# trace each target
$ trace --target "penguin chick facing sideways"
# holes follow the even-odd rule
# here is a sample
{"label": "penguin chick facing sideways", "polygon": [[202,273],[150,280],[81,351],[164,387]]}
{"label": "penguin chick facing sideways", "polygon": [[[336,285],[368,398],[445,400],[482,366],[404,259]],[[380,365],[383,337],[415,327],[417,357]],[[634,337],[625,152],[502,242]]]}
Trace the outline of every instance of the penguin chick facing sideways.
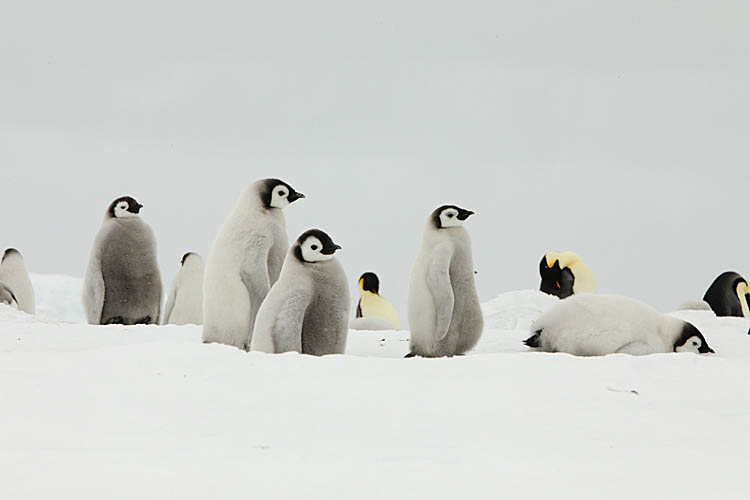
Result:
{"label": "penguin chick facing sideways", "polygon": [[[359,280],[360,298],[357,306],[356,319],[351,325],[352,329],[387,330],[402,330],[402,326],[397,313],[395,309],[390,302],[379,294],[380,282],[378,277],[375,273],[367,272],[362,275]],[[376,328],[380,325],[385,328]]]}
{"label": "penguin chick facing sideways", "polygon": [[444,205],[432,212],[425,225],[421,248],[412,271],[408,299],[408,312],[410,331],[410,352],[407,357],[417,356],[432,357],[451,356],[465,353],[474,347],[482,334],[484,324],[476,287],[471,240],[468,232],[462,225],[474,212],[452,205]]}
{"label": "penguin chick facing sideways", "polygon": [[180,269],[171,284],[164,311],[164,324],[181,325],[193,324],[198,325],[202,324],[203,318],[203,289],[204,261],[198,253],[189,252],[182,257]]}
{"label": "penguin chick facing sideways", "polygon": [[279,279],[270,290],[258,313],[251,342],[251,350],[272,353],[295,352],[314,355],[344,354],[348,333],[349,299],[348,281],[342,266],[333,254],[342,248],[333,242],[329,235],[320,230],[312,229],[302,234],[290,250],[284,262]]}
{"label": "penguin chick facing sideways", "polygon": [[156,256],[156,242],[152,229],[140,218],[141,205],[133,197],[125,196],[117,199],[110,204],[94,243],[85,276],[83,301],[89,323],[94,325],[105,324],[159,324],[162,295],[162,282]]}
{"label": "penguin chick facing sideways", "polygon": [[528,346],[546,352],[561,352],[581,356],[599,356],[617,353],[640,355],[675,352],[713,353],[701,332],[692,324],[658,312],[649,306],[638,301],[623,296],[583,294],[571,297],[556,304],[535,321],[530,330],[535,333],[524,342]]}
{"label": "penguin chick facing sideways", "polygon": [[540,270],[541,280],[540,291],[563,299],[578,293],[592,293],[596,291],[596,287],[593,273],[577,254],[570,252],[549,252],[542,259],[540,263]]}
{"label": "penguin chick facing sideways", "polygon": [[746,280],[736,272],[725,272],[716,278],[704,295],[703,301],[707,302],[716,315],[722,317],[727,317],[729,316],[750,318],[750,288]]}
{"label": "penguin chick facing sideways", "polygon": [[220,343],[246,349],[249,345],[258,309],[272,286],[278,278],[289,246],[283,209],[296,201],[305,197],[283,181],[276,179],[263,179],[247,187],[216,237],[206,262],[204,281],[204,310],[203,341],[207,343]]}
{"label": "penguin chick facing sideways", "polygon": [[19,251],[14,248],[10,248],[5,251],[0,264],[0,281],[4,283],[13,294],[19,310],[31,315],[35,315],[35,294],[23,257]]}

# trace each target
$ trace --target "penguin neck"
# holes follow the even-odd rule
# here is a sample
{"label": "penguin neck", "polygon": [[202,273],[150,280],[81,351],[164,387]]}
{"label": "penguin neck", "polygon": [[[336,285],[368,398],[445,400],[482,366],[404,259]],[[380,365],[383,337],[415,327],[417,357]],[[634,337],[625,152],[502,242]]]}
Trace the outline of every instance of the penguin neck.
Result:
{"label": "penguin neck", "polygon": [[361,299],[366,299],[374,297],[379,297],[379,294],[366,290],[360,289],[360,295]]}
{"label": "penguin neck", "polygon": [[748,318],[750,317],[750,307],[748,303],[746,292],[747,290],[747,286],[743,281],[737,284],[735,289],[735,293],[740,303],[742,313],[743,317]]}
{"label": "penguin neck", "polygon": [[658,326],[658,332],[668,352],[674,352],[675,343],[681,334],[685,324],[685,322],[676,318],[662,314],[661,320]]}

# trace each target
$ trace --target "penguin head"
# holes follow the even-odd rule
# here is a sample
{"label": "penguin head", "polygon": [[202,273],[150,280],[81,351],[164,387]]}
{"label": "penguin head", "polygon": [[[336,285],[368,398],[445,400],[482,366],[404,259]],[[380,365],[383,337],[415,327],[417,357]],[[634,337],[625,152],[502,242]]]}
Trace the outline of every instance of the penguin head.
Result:
{"label": "penguin head", "polygon": [[543,256],[539,266],[541,279],[540,291],[552,295],[556,296],[561,299],[566,298],[574,294],[573,285],[575,281],[575,277],[569,267],[565,265],[561,266],[561,260],[558,253],[551,252]]}
{"label": "penguin head", "polygon": [[360,277],[359,284],[360,290],[370,292],[377,295],[379,294],[379,279],[375,273],[370,272],[366,272]]}
{"label": "penguin head", "polygon": [[18,258],[22,258],[22,257],[20,253],[17,249],[13,248],[10,248],[6,249],[0,262],[2,262],[6,261],[6,259]]}
{"label": "penguin head", "polygon": [[674,352],[688,352],[700,354],[711,353],[716,353],[713,349],[709,347],[705,338],[701,332],[696,327],[689,323],[683,322],[684,324],[681,332],[674,344]]}
{"label": "penguin head", "polygon": [[311,229],[302,234],[297,240],[295,247],[295,255],[300,262],[307,263],[317,263],[332,260],[336,251],[342,248],[333,242],[329,235],[322,231],[317,229]]}
{"label": "penguin head", "polygon": [[138,216],[143,205],[139,204],[135,199],[129,196],[124,196],[119,198],[118,198],[111,203],[108,209],[108,216],[112,218],[123,218],[136,217]]}
{"label": "penguin head", "polygon": [[304,194],[298,192],[288,184],[278,179],[265,179],[262,183],[260,195],[266,209],[276,208],[277,209],[282,209],[301,198],[305,198]]}
{"label": "penguin head", "polygon": [[467,210],[454,205],[445,205],[436,209],[432,214],[432,218],[434,225],[437,229],[444,229],[454,227],[462,227],[464,222],[470,216],[475,214],[473,211]]}

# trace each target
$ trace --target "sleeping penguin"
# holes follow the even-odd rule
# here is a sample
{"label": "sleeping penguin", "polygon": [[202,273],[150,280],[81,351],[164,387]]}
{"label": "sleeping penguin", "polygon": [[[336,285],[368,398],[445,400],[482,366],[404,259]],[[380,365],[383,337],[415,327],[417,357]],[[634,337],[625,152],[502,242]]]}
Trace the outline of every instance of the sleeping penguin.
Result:
{"label": "sleeping penguin", "polygon": [[750,288],[747,281],[741,276],[734,272],[725,272],[717,277],[705,293],[703,300],[709,304],[711,308],[717,316],[729,316],[750,318]]}
{"label": "sleeping penguin", "polygon": [[379,287],[380,283],[377,275],[371,272],[366,272],[359,278],[360,299],[357,307],[356,318],[350,326],[354,330],[403,330],[397,312],[390,302],[383,297],[379,295]]}
{"label": "sleeping penguin", "polygon": [[556,296],[562,299],[578,293],[595,292],[596,286],[593,274],[579,256],[572,252],[549,252],[542,259],[540,263],[541,286],[540,290],[545,293]]}

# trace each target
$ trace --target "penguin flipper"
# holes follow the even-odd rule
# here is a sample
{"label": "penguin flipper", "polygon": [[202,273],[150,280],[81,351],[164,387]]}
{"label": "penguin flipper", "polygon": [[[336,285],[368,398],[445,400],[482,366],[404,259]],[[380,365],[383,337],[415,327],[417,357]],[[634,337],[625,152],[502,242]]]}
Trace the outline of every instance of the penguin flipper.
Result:
{"label": "penguin flipper", "polygon": [[447,335],[451,324],[455,300],[449,272],[453,250],[449,245],[445,244],[435,248],[433,255],[427,274],[426,279],[427,284],[432,294],[434,304],[436,312],[436,326],[434,334],[438,341],[443,340]]}
{"label": "penguin flipper", "polygon": [[251,350],[257,350],[272,353],[295,352],[302,353],[302,331],[305,314],[311,300],[311,295],[307,290],[299,288],[292,291],[285,297],[278,302],[271,292],[259,312],[251,342]]}
{"label": "penguin flipper", "polygon": [[170,317],[176,301],[176,296],[177,288],[176,286],[171,289],[166,301],[164,312],[161,319],[161,324],[165,325],[168,324]]}
{"label": "penguin flipper", "polygon": [[634,355],[642,355],[649,354],[653,353],[653,349],[646,343],[641,341],[635,341],[622,346],[614,353],[618,353]]}
{"label": "penguin flipper", "polygon": [[85,275],[83,295],[83,302],[87,317],[88,323],[92,325],[100,325],[102,322],[102,316],[104,303],[105,287],[103,275],[101,269],[101,259],[98,252],[94,250],[90,258]]}

